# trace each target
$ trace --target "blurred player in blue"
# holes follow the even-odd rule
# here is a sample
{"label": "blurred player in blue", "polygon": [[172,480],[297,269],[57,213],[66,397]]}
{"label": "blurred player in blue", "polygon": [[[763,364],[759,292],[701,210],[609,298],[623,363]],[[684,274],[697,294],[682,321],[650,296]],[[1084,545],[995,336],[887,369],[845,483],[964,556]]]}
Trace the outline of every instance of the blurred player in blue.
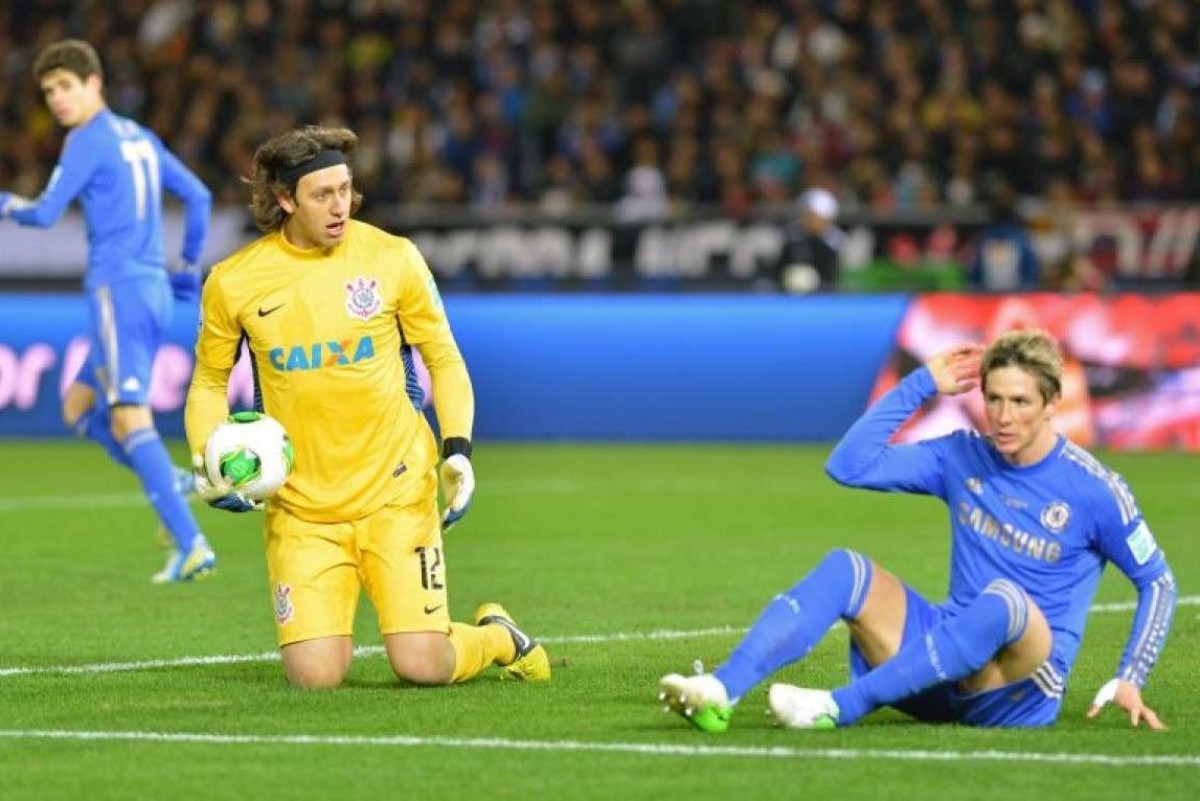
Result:
{"label": "blurred player in blue", "polygon": [[[57,222],[74,199],[80,201],[88,230],[89,256],[83,284],[89,301],[91,346],[87,361],[64,399],[63,412],[66,423],[103,446],[113,459],[134,471],[174,546],[164,568],[151,578],[156,583],[188,581],[209,573],[215,565],[215,555],[200,531],[185,498],[187,471],[176,471],[155,427],[148,401],[152,363],[170,325],[173,295],[184,302],[197,298],[200,284],[198,265],[211,207],[211,193],[150,131],[109,111],[104,100],[101,62],[92,46],[79,40],[64,40],[45,47],[34,63],[34,74],[50,112],[68,132],[59,161],[44,192],[33,201],[0,191],[0,219],[7,216],[24,225],[46,228]],[[181,267],[168,273],[162,239],[162,192],[164,188],[181,199],[186,206],[186,230]]]}
{"label": "blurred player in blue", "polygon": [[[712,673],[664,676],[659,699],[703,731],[725,731],[739,698],[779,669],[804,657],[840,618],[849,628],[851,682],[831,692],[775,683],[769,690],[770,711],[788,728],[830,729],[854,724],[875,709],[890,705],[924,721],[996,727],[1041,727],[1057,720],[1069,675],[1081,643],[1089,607],[1105,564],[1111,561],[1136,587],[1138,598],[1132,629],[1115,675],[1095,696],[1089,718],[1111,701],[1128,712],[1131,725],[1164,728],[1157,714],[1143,703],[1141,690],[1165,643],[1177,598],[1174,576],[1123,479],[1053,430],[1052,421],[1061,393],[1062,358],[1056,342],[1042,331],[1013,331],[1000,337],[986,349],[967,343],[933,357],[884,396],[847,432],[828,460],[827,471],[838,482],[853,487],[934,495],[948,504],[952,534],[949,598],[935,605],[867,557],[850,550],[834,550],[795,586],[775,596],[727,661]],[[921,405],[938,393],[955,395],[972,390],[981,380],[989,432],[961,431],[909,445],[888,445],[890,438]]]}

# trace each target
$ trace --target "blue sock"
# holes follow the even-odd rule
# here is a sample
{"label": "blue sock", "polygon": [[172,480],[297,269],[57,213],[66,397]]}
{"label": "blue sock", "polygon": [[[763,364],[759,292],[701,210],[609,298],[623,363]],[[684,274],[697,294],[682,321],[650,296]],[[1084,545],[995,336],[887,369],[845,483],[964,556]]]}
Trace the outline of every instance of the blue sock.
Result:
{"label": "blue sock", "polygon": [[156,430],[151,427],[132,432],[123,443],[129,462],[141,481],[145,494],[157,513],[162,523],[174,539],[178,548],[186,553],[190,550],[195,539],[199,532],[193,515],[186,501],[177,489],[174,468],[169,455]]}
{"label": "blue sock", "polygon": [[840,710],[839,725],[847,725],[855,722],[876,709],[910,697],[938,684],[964,679],[976,672],[988,662],[1005,646],[1018,640],[1024,632],[1028,615],[1028,604],[1025,594],[1011,581],[1000,579],[990,583],[979,596],[958,615],[937,625],[922,638],[913,640],[904,645],[894,657],[848,685],[832,692]]}
{"label": "blue sock", "polygon": [[852,618],[860,611],[872,578],[872,563],[860,554],[847,550],[836,550],[831,552],[807,575],[787,592],[777,595],[764,610],[726,662],[713,672],[725,686],[731,701],[735,702],[753,687],[782,667],[806,656],[840,617]]}
{"label": "blue sock", "polygon": [[80,435],[92,440],[101,445],[113,460],[127,468],[133,469],[129,459],[121,445],[115,438],[111,429],[111,417],[108,407],[98,403],[82,415],[74,425],[76,432]]}

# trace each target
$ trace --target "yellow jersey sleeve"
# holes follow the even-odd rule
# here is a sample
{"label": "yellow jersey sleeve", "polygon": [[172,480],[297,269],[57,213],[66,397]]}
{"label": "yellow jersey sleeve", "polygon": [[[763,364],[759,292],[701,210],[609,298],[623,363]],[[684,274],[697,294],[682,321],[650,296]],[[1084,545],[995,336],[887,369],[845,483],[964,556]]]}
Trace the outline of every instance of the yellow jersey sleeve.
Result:
{"label": "yellow jersey sleeve", "polygon": [[398,306],[397,319],[405,342],[416,347],[430,375],[434,407],[442,438],[452,437],[471,438],[475,409],[473,391],[467,369],[452,333],[434,277],[416,246],[409,240],[401,239],[401,251],[403,255],[404,277]]}
{"label": "yellow jersey sleeve", "polygon": [[229,415],[228,382],[233,365],[236,361],[242,335],[240,327],[231,319],[220,281],[215,272],[206,283],[202,292],[200,326],[196,347],[196,364],[185,407],[185,428],[190,451],[194,454],[202,454],[208,437],[216,426]]}

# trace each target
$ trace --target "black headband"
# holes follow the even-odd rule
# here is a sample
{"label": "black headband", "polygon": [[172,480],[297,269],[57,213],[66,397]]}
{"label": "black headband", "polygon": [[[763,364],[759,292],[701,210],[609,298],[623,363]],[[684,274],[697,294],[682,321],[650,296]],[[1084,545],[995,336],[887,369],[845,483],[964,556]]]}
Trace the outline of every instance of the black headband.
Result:
{"label": "black headband", "polygon": [[278,170],[278,180],[289,186],[294,186],[300,178],[309,173],[332,166],[347,164],[346,154],[341,150],[328,148],[320,151],[311,158],[289,167]]}

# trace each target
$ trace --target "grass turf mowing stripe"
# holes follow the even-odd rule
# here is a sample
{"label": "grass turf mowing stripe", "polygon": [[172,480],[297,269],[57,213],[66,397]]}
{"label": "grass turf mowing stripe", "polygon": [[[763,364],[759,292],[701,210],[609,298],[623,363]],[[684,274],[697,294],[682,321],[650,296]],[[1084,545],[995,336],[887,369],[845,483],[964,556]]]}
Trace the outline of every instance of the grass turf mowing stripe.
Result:
{"label": "grass turf mowing stripe", "polygon": [[[195,656],[122,662],[64,665],[0,667],[0,678],[31,675],[54,674],[62,675],[112,673],[170,668],[258,662],[274,662],[280,659],[277,651],[254,654]],[[619,632],[602,634],[538,637],[546,645],[571,644],[602,644],[614,642],[670,640],[745,633],[746,628],[725,626],[691,630],[660,630],[645,632]],[[1093,605],[1090,613],[1107,613],[1133,610],[1136,605],[1134,601]],[[360,646],[353,649],[356,657],[376,656],[385,653],[383,646]],[[1186,596],[1178,599],[1178,605],[1200,605],[1200,596]]]}
{"label": "grass turf mowing stripe", "polygon": [[[117,508],[149,505],[142,493],[90,493],[83,494],[30,495],[26,496],[0,496],[0,513],[63,509]],[[485,492],[498,494],[569,495],[585,491],[596,486],[594,481],[570,479],[513,479],[491,478],[487,483]],[[726,485],[718,478],[641,478],[623,482],[617,481],[624,490],[647,493],[668,492],[702,492],[722,489]],[[791,493],[795,491],[795,482],[782,478],[777,481],[758,482],[757,486],[768,492]]]}
{"label": "grass turf mowing stripe", "polygon": [[1200,768],[1200,755],[1114,755],[1110,754],[1015,752],[995,750],[969,751],[940,751],[884,749],[837,749],[663,744],[659,743],[518,740],[502,738],[467,738],[399,735],[377,736],[345,735],[275,735],[124,731],[0,730],[0,738],[18,740],[68,740],[237,745],[425,747],[457,749],[621,753],[652,756],[845,760],[929,761],[935,762],[964,761],[1027,763],[1123,767],[1163,766]]}

